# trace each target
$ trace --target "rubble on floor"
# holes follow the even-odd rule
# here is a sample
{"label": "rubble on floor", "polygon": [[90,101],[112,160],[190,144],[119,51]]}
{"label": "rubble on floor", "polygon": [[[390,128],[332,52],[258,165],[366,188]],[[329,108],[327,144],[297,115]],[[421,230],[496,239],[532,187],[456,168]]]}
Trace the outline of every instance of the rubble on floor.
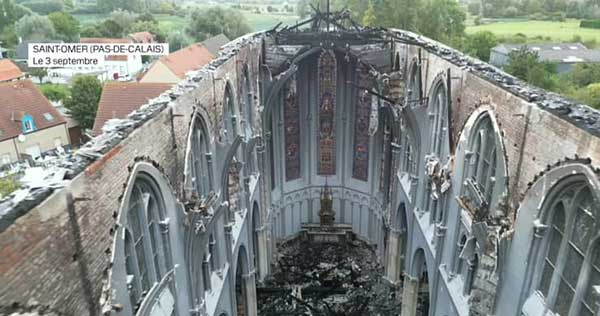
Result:
{"label": "rubble on floor", "polygon": [[361,241],[355,240],[338,243],[327,243],[313,242],[295,239],[280,246],[277,263],[271,276],[262,285],[257,288],[259,316],[291,315],[354,316],[364,315],[379,316],[400,315],[400,302],[396,295],[402,292],[384,281],[382,268],[373,249],[367,244]]}

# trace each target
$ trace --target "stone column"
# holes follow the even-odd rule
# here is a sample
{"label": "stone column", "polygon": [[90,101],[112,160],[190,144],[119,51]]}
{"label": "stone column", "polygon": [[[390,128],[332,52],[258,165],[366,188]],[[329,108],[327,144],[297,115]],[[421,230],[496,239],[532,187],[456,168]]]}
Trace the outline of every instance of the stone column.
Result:
{"label": "stone column", "polygon": [[255,280],[255,276],[254,271],[242,276],[243,283],[244,283],[246,298],[246,307],[248,312],[247,316],[257,316],[257,298]]}
{"label": "stone column", "polygon": [[401,255],[402,257],[402,231],[395,229],[391,229],[388,238],[388,249],[386,267],[387,265],[387,272],[386,277],[391,283],[395,283],[399,281],[398,276],[399,278],[401,267],[399,266],[402,261]]}
{"label": "stone column", "polygon": [[416,316],[418,297],[418,279],[412,277],[408,275],[405,275],[403,287],[402,304],[401,312],[401,316]]}
{"label": "stone column", "polygon": [[258,242],[258,266],[254,268],[258,269],[258,279],[261,283],[269,273],[269,266],[268,245],[267,226],[263,225],[259,228],[257,228]]}

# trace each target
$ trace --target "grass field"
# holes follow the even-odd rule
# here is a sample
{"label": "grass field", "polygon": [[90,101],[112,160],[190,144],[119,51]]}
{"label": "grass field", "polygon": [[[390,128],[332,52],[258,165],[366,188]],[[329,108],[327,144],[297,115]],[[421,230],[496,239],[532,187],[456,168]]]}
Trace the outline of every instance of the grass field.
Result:
{"label": "grass field", "polygon": [[600,43],[600,30],[596,29],[579,28],[579,20],[568,20],[564,22],[538,21],[501,22],[476,26],[468,26],[466,32],[470,34],[480,31],[486,30],[492,32],[498,36],[513,36],[518,33],[522,33],[529,38],[540,36],[544,38],[550,37],[552,41],[569,41],[576,35],[580,36],[583,41],[595,40]]}
{"label": "grass field", "polygon": [[[259,31],[272,28],[273,27],[280,22],[287,24],[293,24],[300,19],[296,16],[279,14],[258,14],[246,11],[242,11],[254,31]],[[156,14],[155,17],[159,22],[160,27],[167,33],[176,30],[183,30],[186,24],[186,19],[182,17],[164,14]],[[83,26],[99,22],[108,17],[108,14],[80,14],[75,16]]]}

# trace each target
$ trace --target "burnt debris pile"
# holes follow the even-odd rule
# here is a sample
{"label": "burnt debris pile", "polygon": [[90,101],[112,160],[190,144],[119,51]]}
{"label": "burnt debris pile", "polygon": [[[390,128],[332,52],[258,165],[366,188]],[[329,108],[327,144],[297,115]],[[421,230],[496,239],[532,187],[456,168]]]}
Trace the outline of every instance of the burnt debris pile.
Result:
{"label": "burnt debris pile", "polygon": [[377,261],[375,253],[371,247],[365,243],[357,240],[334,243],[313,242],[299,239],[285,243],[281,246],[275,270],[262,286],[257,288],[259,316],[289,315],[338,316],[357,316],[362,315],[383,316],[400,315],[400,302],[396,297],[398,289],[392,287],[383,281],[383,268]]}

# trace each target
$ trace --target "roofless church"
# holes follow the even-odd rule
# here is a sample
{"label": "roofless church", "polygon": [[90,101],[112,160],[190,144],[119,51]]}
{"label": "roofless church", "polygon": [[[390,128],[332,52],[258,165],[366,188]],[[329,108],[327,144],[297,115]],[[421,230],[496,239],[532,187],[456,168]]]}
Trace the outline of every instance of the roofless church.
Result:
{"label": "roofless church", "polygon": [[218,316],[319,315],[484,316],[600,316],[600,112],[526,84],[489,65],[436,42],[403,30],[364,28],[350,19],[350,13],[326,10],[296,25],[243,36],[222,47],[218,57],[122,120],[109,120],[100,134],[63,162],[64,184],[32,189],[0,205],[0,315]]}

